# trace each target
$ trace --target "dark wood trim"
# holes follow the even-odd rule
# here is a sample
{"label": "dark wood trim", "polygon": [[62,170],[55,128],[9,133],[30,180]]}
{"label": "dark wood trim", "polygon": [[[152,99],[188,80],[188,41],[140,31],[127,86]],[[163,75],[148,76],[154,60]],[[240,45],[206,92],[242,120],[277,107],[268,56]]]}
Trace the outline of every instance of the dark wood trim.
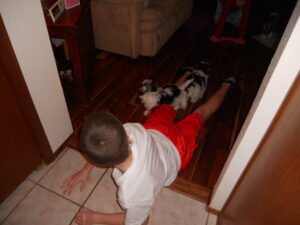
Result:
{"label": "dark wood trim", "polygon": [[[50,145],[47,138],[44,130],[35,108],[25,81],[23,75],[19,66],[15,55],[9,38],[7,32],[1,30],[0,35],[0,47],[1,51],[0,58],[0,62],[3,66],[4,70],[11,75],[7,77],[8,81],[13,89],[24,118],[27,124],[31,134],[37,145],[39,149],[42,159],[47,163],[52,162],[55,158]],[[0,16],[0,20],[1,26],[5,27],[1,15]],[[8,46],[4,43],[10,43],[10,46]],[[14,58],[16,60],[10,60]],[[10,66],[4,66],[8,64]]]}
{"label": "dark wood trim", "polygon": [[207,207],[206,210],[207,212],[215,215],[218,216],[220,215],[220,211],[217,210],[213,208],[209,207]]}
{"label": "dark wood trim", "polygon": [[210,189],[193,183],[186,180],[180,177],[176,177],[178,178],[168,187],[173,190],[181,193],[186,195],[190,197],[198,200],[204,203],[206,203],[208,202],[211,190]]}

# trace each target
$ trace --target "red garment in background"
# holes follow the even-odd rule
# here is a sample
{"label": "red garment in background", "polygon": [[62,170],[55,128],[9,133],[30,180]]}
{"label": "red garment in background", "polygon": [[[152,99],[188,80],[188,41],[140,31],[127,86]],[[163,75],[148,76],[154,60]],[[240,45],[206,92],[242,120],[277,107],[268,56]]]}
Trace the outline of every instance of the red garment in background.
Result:
{"label": "red garment in background", "polygon": [[[237,5],[236,2],[236,0],[219,0],[221,3],[223,7],[222,12],[218,20],[217,26],[216,27],[215,34],[213,34],[217,37],[220,37],[224,29],[225,24],[227,16],[231,13],[236,11],[240,9]],[[250,0],[248,0],[244,6],[243,7],[243,12],[242,17],[240,23],[239,34],[239,38],[243,38],[245,34],[249,18],[250,10],[252,5],[252,1]]]}

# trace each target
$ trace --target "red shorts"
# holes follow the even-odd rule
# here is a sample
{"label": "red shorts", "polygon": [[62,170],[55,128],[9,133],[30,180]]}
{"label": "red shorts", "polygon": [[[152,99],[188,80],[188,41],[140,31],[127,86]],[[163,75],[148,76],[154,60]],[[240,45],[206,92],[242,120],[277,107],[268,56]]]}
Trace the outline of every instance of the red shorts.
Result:
{"label": "red shorts", "polygon": [[153,107],[148,116],[145,123],[143,125],[145,129],[153,129],[159,131],[167,137],[175,145],[178,150],[179,154],[181,158],[181,170],[186,168],[192,157],[193,152],[197,147],[199,143],[200,135],[203,125],[203,119],[201,115],[197,113],[194,113],[190,115],[176,123],[174,121],[176,115],[176,111],[169,105],[161,105]]}

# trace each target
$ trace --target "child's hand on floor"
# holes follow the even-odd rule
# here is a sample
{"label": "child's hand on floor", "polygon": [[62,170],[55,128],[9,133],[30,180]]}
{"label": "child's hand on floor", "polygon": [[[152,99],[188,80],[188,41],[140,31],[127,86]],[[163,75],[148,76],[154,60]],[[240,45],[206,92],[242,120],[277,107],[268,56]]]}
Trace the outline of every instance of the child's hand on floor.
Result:
{"label": "child's hand on floor", "polygon": [[73,190],[77,184],[81,183],[80,191],[83,191],[88,181],[89,175],[89,173],[87,173],[83,170],[80,171],[76,173],[72,176],[68,178],[64,181],[62,187],[61,185],[61,189],[63,189],[63,195],[68,194],[66,195],[70,195]]}
{"label": "child's hand on floor", "polygon": [[94,212],[88,209],[84,208],[82,209],[81,209],[79,213],[76,216],[75,222],[79,225],[92,225],[94,223],[94,219],[93,218]]}

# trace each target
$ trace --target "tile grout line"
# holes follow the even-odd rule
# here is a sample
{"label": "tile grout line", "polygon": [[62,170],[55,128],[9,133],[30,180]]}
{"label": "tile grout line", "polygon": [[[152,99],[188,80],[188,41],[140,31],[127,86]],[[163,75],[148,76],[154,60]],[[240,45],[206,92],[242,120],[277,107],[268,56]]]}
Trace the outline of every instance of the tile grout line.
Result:
{"label": "tile grout line", "polygon": [[90,192],[90,194],[86,197],[85,201],[81,204],[71,200],[71,199],[65,197],[65,196],[58,193],[38,183],[37,184],[37,185],[46,190],[65,200],[78,206],[79,208],[77,212],[71,220],[70,223],[70,225],[72,224],[76,216],[76,215],[84,205],[87,201],[91,195],[94,191],[96,187],[100,182],[106,173],[108,169],[106,169],[106,170],[103,174],[99,179],[95,185]]}
{"label": "tile grout line", "polygon": [[207,216],[205,225],[208,225],[209,219],[209,213],[207,213]]}
{"label": "tile grout line", "polygon": [[55,160],[52,166],[48,169],[47,170],[44,175],[40,176],[42,177],[37,180],[39,181],[34,181],[33,179],[29,178],[28,179],[35,183],[42,188],[62,198],[80,207],[80,204],[76,203],[60,194],[50,189],[49,189],[41,184],[40,183],[45,176],[51,171],[60,160],[71,148],[67,147],[66,147],[64,151],[60,154],[58,156]]}
{"label": "tile grout line", "polygon": [[65,200],[69,202],[74,204],[75,205],[79,207],[79,208],[71,220],[69,224],[70,225],[72,224],[74,220],[76,215],[80,210],[82,205],[76,202],[72,201],[72,200],[67,198],[63,195],[61,195],[57,193],[56,192],[51,190],[44,186],[38,183],[37,184],[37,185],[49,192],[56,195],[56,196]]}
{"label": "tile grout line", "polygon": [[43,175],[36,181],[29,177],[30,175],[26,178],[23,182],[27,180],[33,183],[34,184],[21,199],[4,219],[0,224],[1,225],[5,223],[5,222],[8,218],[25,199],[36,186],[39,186],[44,187],[39,184],[39,183],[48,173],[57,163],[59,160],[68,150],[65,151],[61,153],[56,159],[52,166],[48,169],[47,170],[44,175]]}
{"label": "tile grout line", "polygon": [[84,205],[90,197],[100,182],[107,172],[108,171],[108,167],[103,174],[99,179],[88,195],[85,200],[82,204],[80,204],[76,202],[71,200],[60,194],[55,192],[56,191],[51,190],[44,186],[39,183],[49,172],[58,162],[62,157],[70,148],[67,147],[68,149],[58,156],[52,166],[36,181],[31,178],[28,176],[23,182],[26,180],[27,180],[33,183],[33,185],[26,193],[21,199],[3,220],[0,224],[1,225],[3,225],[9,217],[9,216],[13,214],[13,213],[16,209],[25,199],[32,191],[36,186],[38,186],[51,193],[54,194],[59,197],[64,199],[65,200],[78,206],[80,208],[79,209],[72,219],[70,223],[70,225],[71,225],[74,220],[76,215]]}
{"label": "tile grout line", "polygon": [[70,199],[69,199],[63,195],[60,194],[42,185],[38,183],[37,182],[37,186],[38,186],[46,190],[47,191],[52,192],[50,193],[54,194],[59,197],[65,199],[63,200],[67,200],[67,201],[76,205],[80,207],[81,205],[78,203]]}
{"label": "tile grout line", "polygon": [[53,165],[45,172],[46,173],[39,178],[41,179],[38,179],[37,183],[41,182],[42,179],[49,173],[52,168],[54,168],[54,167],[63,156],[64,155],[68,152],[70,148],[66,147],[66,151],[65,149],[61,154],[60,153],[53,163]]}
{"label": "tile grout line", "polygon": [[[41,181],[49,172],[58,162],[62,157],[69,149],[70,148],[66,147],[67,150],[62,151],[60,155],[58,155],[56,159],[53,161],[53,165],[47,169],[45,173],[36,181],[33,179],[29,177],[30,175],[26,178],[27,179],[35,183],[37,183],[41,182]],[[47,164],[44,165],[48,166]]]}
{"label": "tile grout line", "polygon": [[105,172],[103,174],[93,188],[83,203],[82,206],[86,205],[85,204],[88,200],[96,188],[97,186],[101,181],[106,174],[109,168],[106,168]]}
{"label": "tile grout line", "polygon": [[[3,220],[0,224],[1,225],[5,223],[6,221],[13,213],[16,209],[24,200],[36,186],[37,184],[38,183],[31,180],[29,181],[33,183],[34,183],[34,184],[21,199],[10,212]],[[29,178],[26,178],[23,182],[27,179]]]}
{"label": "tile grout line", "polygon": [[69,224],[69,225],[73,225],[72,224],[75,219],[78,212],[83,208],[84,208],[84,206],[94,191],[103,178],[106,174],[109,168],[106,168],[105,172],[103,174],[93,188],[90,192],[88,196],[86,197],[85,201],[81,204],[79,209],[76,214],[75,214],[73,218]]}
{"label": "tile grout line", "polygon": [[69,224],[69,225],[73,225],[72,224],[75,220],[76,216],[80,211],[81,207],[80,207],[75,214],[71,220]]}
{"label": "tile grout line", "polygon": [[63,151],[57,158],[55,162],[46,172],[36,183],[36,181],[32,181],[34,182],[40,187],[48,191],[65,200],[69,202],[74,204],[79,207],[78,211],[77,212],[71,220],[70,223],[70,225],[72,224],[76,216],[76,215],[84,205],[95,189],[96,187],[102,179],[106,173],[108,169],[107,167],[105,171],[103,174],[99,179],[95,185],[92,189],[90,193],[86,198],[84,202],[81,204],[71,200],[71,199],[65,197],[65,196],[58,193],[50,189],[49,189],[41,184],[40,183],[41,181],[58,162],[63,156],[64,155],[71,149],[72,151],[72,148],[67,147],[66,146],[67,150]]}

